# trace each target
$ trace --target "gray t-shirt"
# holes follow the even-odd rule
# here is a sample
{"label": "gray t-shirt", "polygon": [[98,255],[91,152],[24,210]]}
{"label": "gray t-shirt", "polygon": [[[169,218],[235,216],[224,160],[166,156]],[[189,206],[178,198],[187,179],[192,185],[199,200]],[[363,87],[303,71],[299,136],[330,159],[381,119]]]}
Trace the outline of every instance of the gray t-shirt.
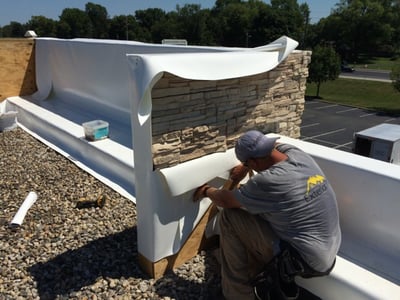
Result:
{"label": "gray t-shirt", "polygon": [[338,209],[334,191],[316,162],[307,154],[294,146],[286,144],[277,144],[277,150],[287,155],[288,159],[278,163],[266,170],[254,175],[248,182],[235,191],[235,196],[249,213],[259,215],[268,221],[279,238],[291,244],[311,267],[318,271],[326,271],[332,264],[338,251],[341,241]]}

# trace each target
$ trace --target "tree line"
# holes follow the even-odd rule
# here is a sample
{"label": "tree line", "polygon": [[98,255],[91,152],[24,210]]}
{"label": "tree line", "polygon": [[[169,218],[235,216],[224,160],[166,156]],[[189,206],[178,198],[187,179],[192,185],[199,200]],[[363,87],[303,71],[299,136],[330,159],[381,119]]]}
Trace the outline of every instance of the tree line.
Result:
{"label": "tree line", "polygon": [[342,57],[350,61],[356,60],[359,54],[393,54],[399,51],[400,45],[400,0],[340,0],[332,10],[330,15],[312,24],[310,18],[310,10],[307,3],[300,4],[295,0],[271,0],[269,4],[259,0],[217,0],[212,8],[202,9],[199,4],[177,5],[174,11],[167,12],[159,8],[152,8],[136,11],[132,14],[120,15],[110,18],[105,7],[88,1],[84,10],[76,8],[65,8],[57,21],[43,16],[34,16],[25,24],[13,22],[1,28],[2,37],[22,37],[27,30],[34,30],[39,36],[65,38],[93,38],[127,40],[135,40],[145,42],[160,43],[162,39],[186,39],[190,45],[253,47],[263,45],[281,36],[286,35],[300,42],[300,49],[311,49],[322,43],[331,44]]}
{"label": "tree line", "polygon": [[186,39],[190,45],[210,45],[249,47],[262,45],[282,35],[287,35],[297,40],[302,39],[302,34],[309,18],[309,9],[306,4],[298,5],[297,0],[273,0],[270,5],[258,0],[243,1],[239,0],[217,0],[211,9],[202,9],[200,5],[196,4],[177,5],[174,11],[167,12],[159,8],[151,8],[144,10],[138,10],[131,14],[115,16],[110,19],[106,8],[100,5],[89,2],[85,5],[85,10],[74,8],[67,8],[63,10],[57,21],[41,16],[34,16],[25,24],[12,22],[2,28],[2,37],[22,37],[27,30],[33,30],[40,36],[64,38],[93,38],[127,40],[135,40],[145,42],[160,43],[162,39]]}
{"label": "tree line", "polygon": [[65,38],[92,38],[126,40],[134,40],[144,42],[159,43],[164,39],[186,39],[189,45],[240,47],[254,47],[266,44],[283,35],[289,36],[300,43],[299,48],[322,52],[320,56],[322,60],[327,55],[334,55],[322,65],[332,64],[328,78],[338,77],[341,62],[357,63],[361,55],[372,56],[376,55],[398,57],[400,52],[400,0],[340,0],[331,11],[330,15],[312,24],[310,18],[310,9],[307,3],[300,4],[295,0],[271,0],[269,4],[259,0],[216,0],[213,7],[204,9],[198,4],[177,5],[175,10],[167,12],[159,8],[151,8],[144,10],[138,10],[130,14],[115,16],[111,18],[108,14],[106,7],[90,2],[85,5],[85,9],[65,8],[57,21],[43,16],[34,16],[25,24],[13,22],[0,28],[1,37],[22,37],[27,30],[34,30],[38,36]]}

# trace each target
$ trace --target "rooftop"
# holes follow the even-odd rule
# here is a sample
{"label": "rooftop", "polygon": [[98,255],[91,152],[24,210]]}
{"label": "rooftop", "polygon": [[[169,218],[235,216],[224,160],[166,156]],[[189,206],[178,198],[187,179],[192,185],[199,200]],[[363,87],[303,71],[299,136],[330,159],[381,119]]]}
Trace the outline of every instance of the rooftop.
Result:
{"label": "rooftop", "polygon": [[[218,267],[211,252],[202,252],[180,267],[166,274],[158,280],[153,279],[140,268],[138,262],[136,205],[78,167],[72,162],[19,128],[9,131],[0,133],[0,164],[2,172],[0,180],[0,242],[0,254],[2,258],[0,264],[0,298],[5,299],[162,299],[206,299],[219,285]],[[29,211],[21,227],[12,230],[8,224],[30,191],[35,191],[39,198]],[[93,207],[78,209],[76,204],[83,198],[94,200],[100,194],[107,195],[107,202],[103,208]]]}
{"label": "rooftop", "polygon": [[[210,179],[217,185],[225,180],[227,172],[236,162],[232,149],[202,156],[173,165],[154,169],[151,144],[151,90],[155,81],[161,79],[159,65],[166,70],[175,66],[169,61],[164,65],[164,55],[127,55],[133,73],[107,74],[108,63],[90,66],[89,61],[94,59],[98,41],[90,41],[83,47],[79,42],[44,40],[36,51],[43,51],[35,60],[42,72],[37,72],[40,101],[30,96],[7,97],[4,108],[18,111],[19,129],[2,133],[4,149],[0,164],[14,167],[7,174],[4,199],[12,200],[1,202],[8,214],[4,219],[2,236],[8,245],[1,249],[7,255],[6,268],[11,274],[5,282],[11,287],[11,278],[34,286],[36,290],[30,292],[24,288],[22,296],[53,298],[68,296],[97,295],[110,292],[116,297],[132,284],[136,293],[151,293],[144,297],[178,297],[181,291],[184,299],[208,294],[207,285],[216,286],[218,273],[208,272],[208,253],[197,254],[190,263],[159,280],[150,279],[139,284],[141,271],[137,268],[136,259],[140,254],[156,264],[162,256],[177,252],[210,204],[205,200],[196,208],[190,200],[190,190]],[[302,283],[319,295],[330,297],[339,295],[343,299],[356,295],[368,295],[372,298],[398,294],[400,275],[398,270],[400,237],[398,233],[400,204],[398,198],[400,175],[398,166],[282,136],[282,141],[295,144],[309,153],[318,161],[336,191],[340,209],[343,239],[338,266],[329,278],[340,285],[328,284],[328,289],[318,290],[321,284]],[[91,113],[99,107],[98,91],[118,100],[135,98],[131,103],[120,102],[124,109],[106,102],[100,104],[116,117],[129,113],[134,134],[132,143],[122,145],[111,139],[90,143],[84,139],[81,125],[70,120],[80,114]],[[21,228],[14,232],[6,224],[30,189],[38,191],[39,197]],[[287,98],[273,94],[271,102],[261,105],[270,109],[268,104],[277,102],[288,110],[276,118],[288,118],[287,123],[277,122],[277,129],[286,128],[295,114],[290,109],[294,107]],[[109,199],[104,208],[77,209],[76,204],[82,196],[91,199],[103,194]],[[258,50],[269,54],[247,53],[243,55],[259,67],[258,59],[263,56],[280,60],[282,51],[266,47]],[[187,74],[203,80],[209,71],[203,68],[208,60],[219,69],[213,53],[198,56],[206,59],[198,65],[200,73],[191,69]],[[306,74],[290,73],[284,82],[277,84],[282,90],[302,86],[301,76]],[[119,85],[121,77],[136,84],[132,96],[120,89],[115,95],[109,86]],[[196,55],[183,57],[173,56],[183,69],[176,76],[185,77],[185,68]],[[73,105],[87,108],[60,115],[58,109],[67,111]],[[35,249],[40,248],[42,252],[31,258],[26,248]],[[173,79],[174,91],[182,91],[181,82]],[[278,72],[271,72],[268,78],[276,81],[277,73],[286,71],[278,67]],[[114,47],[102,47],[100,53],[114,53]],[[119,187],[106,179],[117,175]],[[356,278],[349,276],[356,268],[362,275]],[[195,264],[196,277],[187,275]],[[214,79],[218,82],[224,72],[220,70]],[[43,144],[27,136],[26,131],[39,139]],[[95,175],[96,179],[80,171],[81,168]],[[250,68],[234,72],[244,76]],[[24,267],[22,272],[15,263],[21,260]],[[174,144],[175,135],[164,135]],[[165,286],[173,286],[177,291],[164,290]],[[265,79],[251,77],[261,85]],[[251,96],[254,90],[250,88],[243,88]],[[226,53],[232,60],[238,53]],[[134,165],[132,161],[132,145],[135,151]],[[116,256],[120,253],[128,260],[121,260]],[[135,205],[127,200],[141,199]],[[127,253],[133,253],[132,262],[128,259]],[[80,262],[80,266],[71,265],[76,259]],[[273,89],[263,87],[262,91],[267,93]],[[142,74],[154,74],[148,77],[142,80]],[[53,148],[66,157],[54,154]],[[97,164],[98,170],[91,172],[91,168]],[[148,67],[148,73],[137,71]],[[167,100],[179,98],[176,93]],[[247,102],[258,101],[249,96]],[[106,253],[114,253],[112,261]],[[240,67],[243,61],[234,59]],[[277,64],[267,62],[272,69]],[[206,129],[200,126],[195,133]],[[183,282],[184,289],[175,283]],[[202,82],[201,88],[210,88]],[[134,190],[128,190],[134,181]],[[91,167],[87,168],[84,162],[89,162]],[[126,47],[123,43],[115,48]],[[74,59],[77,69],[72,68]],[[193,295],[188,286],[196,291]],[[85,73],[84,80],[78,79]]]}

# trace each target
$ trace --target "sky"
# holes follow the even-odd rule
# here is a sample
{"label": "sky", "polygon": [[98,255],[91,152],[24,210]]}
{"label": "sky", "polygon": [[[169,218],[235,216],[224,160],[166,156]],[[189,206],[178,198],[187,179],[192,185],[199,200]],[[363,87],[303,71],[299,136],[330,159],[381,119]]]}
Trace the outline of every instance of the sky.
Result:
{"label": "sky", "polygon": [[[200,4],[202,8],[212,8],[216,0],[127,0],[0,0],[0,26],[8,25],[12,20],[22,24],[28,22],[32,16],[43,16],[54,20],[58,20],[64,8],[76,8],[84,10],[86,3],[90,2],[104,6],[111,18],[117,15],[124,15],[133,14],[137,10],[152,8],[160,8],[168,12],[175,10],[177,4],[181,6],[188,4]],[[298,0],[299,4],[304,3],[308,3],[311,13],[311,23],[316,23],[320,18],[328,16],[335,5],[340,0]],[[269,3],[269,1],[264,2]]]}

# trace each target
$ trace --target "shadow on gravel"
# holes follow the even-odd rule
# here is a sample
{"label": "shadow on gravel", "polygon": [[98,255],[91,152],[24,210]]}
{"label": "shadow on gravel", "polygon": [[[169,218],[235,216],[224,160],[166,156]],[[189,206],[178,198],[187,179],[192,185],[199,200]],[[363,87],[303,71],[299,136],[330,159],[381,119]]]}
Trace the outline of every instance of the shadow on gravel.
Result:
{"label": "shadow on gravel", "polygon": [[93,284],[97,280],[99,276],[115,278],[127,277],[146,277],[137,264],[137,253],[136,240],[137,232],[136,227],[122,231],[119,233],[95,240],[80,248],[75,250],[69,250],[44,263],[39,263],[29,268],[29,271],[37,283],[37,288],[41,299],[53,299],[60,295],[65,295],[71,292],[80,290],[82,287]]}
{"label": "shadow on gravel", "polygon": [[[69,250],[44,263],[37,263],[28,269],[37,284],[38,293],[41,300],[66,299],[74,297],[73,293],[81,290],[86,287],[91,288],[90,294],[96,295],[101,298],[100,293],[104,293],[102,286],[96,287],[96,282],[101,278],[112,278],[120,281],[112,287],[105,287],[109,290],[113,289],[116,296],[129,296],[129,292],[140,288],[138,282],[152,279],[141,270],[137,262],[138,255],[136,242],[137,238],[137,229],[134,227],[115,234],[95,240],[76,250]],[[222,299],[220,282],[219,265],[211,251],[207,251],[205,256],[204,271],[205,277],[203,281],[199,282],[190,278],[191,274],[197,272],[202,272],[200,266],[204,263],[193,261],[189,264],[185,264],[176,270],[167,272],[163,277],[155,281],[149,289],[157,295],[152,299],[161,299],[165,297],[188,300],[193,299],[217,300]],[[320,299],[302,289],[299,300],[315,300]],[[124,286],[123,280],[133,279],[138,279],[135,289]]]}
{"label": "shadow on gravel", "polygon": [[[38,263],[30,267],[29,271],[37,284],[37,289],[41,300],[48,300],[57,298],[66,299],[74,292],[78,291],[87,286],[93,286],[100,278],[125,279],[134,278],[142,280],[147,280],[151,279],[146,273],[141,270],[137,262],[137,229],[134,227],[115,234],[95,240],[76,250],[69,250],[44,263]],[[200,295],[205,299],[210,299],[209,283],[219,282],[218,274],[209,274],[207,269],[205,282],[198,283],[180,276],[178,272],[170,271],[156,281],[151,289],[162,298],[166,296],[177,299],[198,299]],[[117,295],[126,295],[130,288],[125,288],[120,281],[113,289]],[[94,288],[91,293],[97,294]]]}

